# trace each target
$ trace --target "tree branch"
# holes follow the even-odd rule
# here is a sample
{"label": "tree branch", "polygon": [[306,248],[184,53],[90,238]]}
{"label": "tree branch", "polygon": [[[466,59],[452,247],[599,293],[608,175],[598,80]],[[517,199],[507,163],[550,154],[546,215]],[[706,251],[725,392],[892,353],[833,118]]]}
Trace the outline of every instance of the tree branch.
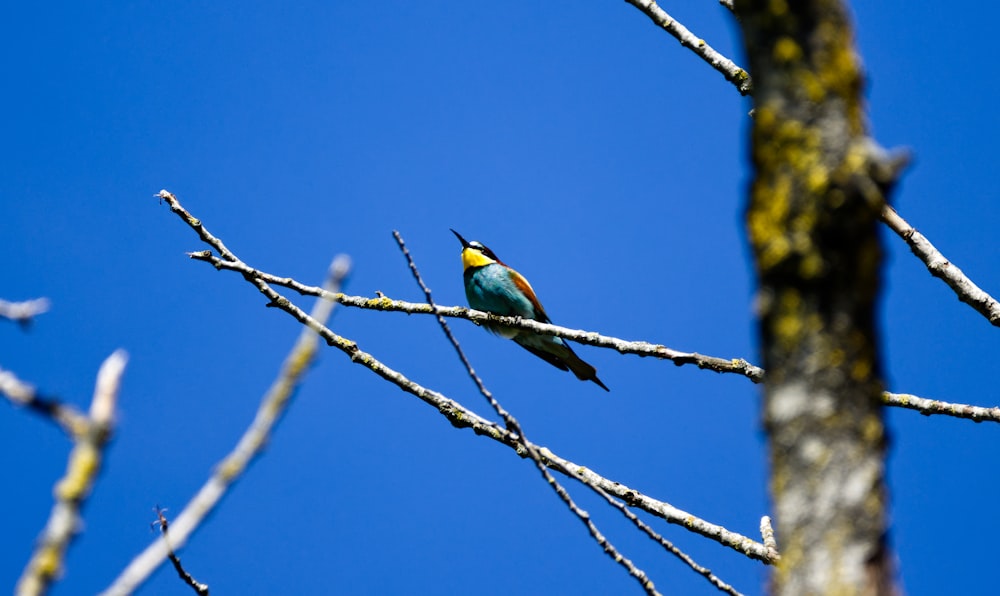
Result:
{"label": "tree branch", "polygon": [[[630,575],[636,579],[647,594],[660,596],[646,573],[620,552],[599,530],[587,512],[579,508],[567,491],[550,473],[538,447],[528,439],[516,418],[506,410],[486,387],[484,382],[475,372],[469,360],[443,317],[439,313],[436,318],[442,330],[456,352],[472,381],[497,414],[503,419],[507,430],[515,435],[520,445],[519,451],[523,450],[532,461],[546,482],[574,515],[584,524],[590,535],[611,559],[621,565]],[[435,309],[431,291],[425,284],[413,259],[400,233],[394,230],[393,235],[408,264],[410,270],[416,282],[423,292],[430,308]],[[583,483],[611,503],[615,502],[605,492],[594,486]],[[630,511],[631,519],[638,520]]]}
{"label": "tree branch", "polygon": [[[316,354],[318,341],[314,329],[303,330],[286,359],[278,376],[262,400],[254,420],[244,433],[235,447],[218,465],[211,476],[171,525],[172,543],[167,541],[165,530],[163,540],[157,540],[136,557],[103,593],[106,596],[132,594],[173,552],[174,546],[180,549],[208,515],[212,513],[230,487],[240,478],[250,464],[260,453],[284,413]],[[350,264],[348,257],[340,256],[333,260],[325,287],[328,291],[336,291],[349,273]],[[321,327],[332,313],[333,303],[321,299],[314,305],[311,320]]]}
{"label": "tree branch", "polygon": [[44,298],[30,300],[19,302],[11,302],[0,299],[0,318],[9,320],[19,324],[23,327],[28,327],[36,316],[44,313],[48,311],[50,307],[50,303],[48,299]]}
{"label": "tree branch", "polygon": [[[268,282],[288,287],[303,294],[329,297],[344,305],[402,312],[428,314],[432,313],[481,321],[498,322],[573,339],[581,333],[579,340],[597,346],[615,342],[615,338],[605,338],[595,333],[580,332],[534,322],[498,317],[457,307],[432,307],[428,304],[415,304],[389,300],[384,297],[372,299],[325,293],[322,289],[303,285],[289,278],[280,278],[249,268],[225,248],[230,258],[225,261],[212,256],[211,251],[192,254],[193,258],[211,263],[218,268],[238,271],[269,299],[269,305],[277,306],[310,328],[316,329],[329,345],[336,347],[359,364],[437,409],[455,428],[470,428],[478,435],[488,437],[511,448],[522,457],[526,456],[516,435],[455,402],[410,380],[400,373],[385,366],[371,355],[360,350],[355,343],[334,333],[314,320],[268,286]],[[769,564],[776,562],[776,551],[766,545],[696,517],[665,502],[654,499],[626,486],[613,481],[541,447],[541,452],[549,466],[566,475],[585,477],[593,484],[632,507],[636,507],[675,525],[679,525],[753,558]],[[165,190],[158,194],[183,221],[202,230],[198,234],[220,252],[222,243],[206,232],[200,222],[184,209],[173,195]],[[755,380],[763,378],[763,370],[758,373],[743,375]],[[988,420],[1000,421],[1000,412],[992,416],[976,416]],[[906,407],[920,407],[916,400],[906,400]],[[886,394],[887,403],[900,402],[891,394]],[[941,408],[927,407],[923,411],[941,413]]]}
{"label": "tree branch", "polygon": [[695,53],[732,83],[742,95],[749,95],[752,91],[752,82],[749,74],[726,57],[707,44],[704,39],[698,38],[683,25],[674,19],[661,8],[657,4],[654,0],[626,0],[645,14],[654,23],[679,41],[682,45]]}
{"label": "tree branch", "polygon": [[992,422],[1000,422],[1000,407],[984,407],[953,403],[919,397],[907,394],[897,394],[885,392],[882,395],[882,404],[909,409],[917,411],[924,415],[942,414],[954,417],[967,419],[977,422],[987,421]]}
{"label": "tree branch", "polygon": [[[419,385],[360,349],[356,343],[332,332],[271,288],[260,277],[245,275],[247,279],[269,300],[269,305],[279,308],[306,326],[317,331],[331,347],[335,347],[349,357],[351,361],[367,368],[377,375],[435,408],[456,428],[470,428],[478,435],[487,437],[511,448],[521,457],[526,457],[516,435],[493,422],[489,421],[440,393]],[[561,472],[575,476],[586,476],[590,482],[633,507],[637,507],[657,517],[711,539],[751,558],[770,563],[774,562],[764,545],[744,536],[696,517],[665,502],[654,499],[626,486],[603,477],[580,465],[556,455],[544,447],[540,447],[548,465]],[[158,196],[168,203],[172,211],[201,234],[202,224],[182,207],[173,194],[162,190]],[[212,241],[219,241],[206,232],[204,237],[214,238],[208,244],[219,249]],[[226,248],[232,262],[241,263]]]}
{"label": "tree branch", "polygon": [[320,288],[299,283],[292,278],[275,276],[250,267],[240,261],[220,259],[209,251],[188,253],[191,258],[211,263],[215,268],[239,272],[247,279],[254,279],[274,285],[290,288],[303,295],[320,296],[346,306],[381,311],[403,312],[409,314],[433,314],[446,317],[467,319],[479,325],[488,324],[532,331],[539,334],[557,336],[587,345],[613,349],[620,353],[654,357],[670,361],[679,366],[693,364],[699,368],[721,373],[741,374],[756,383],[763,381],[763,370],[740,358],[728,359],[675,350],[662,345],[641,341],[630,341],[583,330],[576,330],[517,317],[506,317],[459,306],[441,306],[393,300],[383,295],[373,298],[346,295],[338,293],[326,293]]}
{"label": "tree branch", "polygon": [[209,586],[196,580],[183,566],[179,557],[175,554],[173,549],[170,545],[168,534],[169,522],[165,515],[165,510],[157,506],[155,509],[157,515],[157,519],[153,524],[159,526],[162,537],[168,548],[168,557],[175,569],[180,579],[200,596],[209,596]]}
{"label": "tree branch", "polygon": [[907,243],[913,254],[923,262],[931,274],[945,282],[955,293],[959,300],[967,304],[988,319],[993,326],[1000,326],[1000,303],[974,283],[956,266],[951,263],[929,240],[915,229],[898,214],[895,209],[886,205],[881,214],[881,220]]}
{"label": "tree branch", "polygon": [[[918,232],[891,207],[886,204],[881,215],[881,220],[907,243],[911,250],[927,267],[931,274],[945,282],[956,294],[959,299],[987,318],[992,325],[1000,327],[1000,302],[981,289],[958,268],[945,258],[928,239]],[[710,54],[700,50],[699,44],[704,44],[703,40],[696,39],[686,28],[671,17],[652,0],[625,0],[641,10],[655,23],[680,41],[683,46],[689,48],[726,76],[742,95],[752,94],[752,82],[749,74],[727,58],[722,57],[718,65],[713,61],[718,54]],[[733,0],[719,0],[720,4],[733,11]]]}
{"label": "tree branch", "polygon": [[768,515],[761,518],[760,529],[763,542],[768,551],[773,553],[773,557],[778,557],[777,545],[771,519]]}
{"label": "tree branch", "polygon": [[16,405],[25,407],[34,412],[41,415],[59,426],[72,438],[76,439],[83,436],[90,429],[90,422],[86,415],[70,404],[66,404],[55,398],[41,395],[37,391],[35,387],[21,381],[12,372],[0,369],[0,392]]}
{"label": "tree branch", "polygon": [[56,502],[30,561],[24,570],[16,588],[17,596],[31,596],[44,594],[61,573],[66,551],[72,539],[82,528],[81,507],[94,486],[101,466],[105,447],[112,433],[116,403],[121,379],[127,360],[126,354],[120,350],[110,355],[99,368],[95,390],[88,417],[86,431],[76,437],[65,474],[55,487]]}
{"label": "tree branch", "polygon": [[[528,330],[545,335],[553,335],[591,346],[614,349],[620,353],[654,357],[671,361],[678,366],[690,364],[716,372],[742,375],[757,384],[764,380],[765,370],[741,358],[728,359],[675,350],[665,346],[642,341],[630,341],[583,330],[577,330],[515,317],[501,317],[485,312],[457,306],[442,306],[393,300],[383,295],[373,298],[325,292],[322,288],[305,285],[291,278],[277,276],[252,268],[240,261],[227,261],[213,255],[211,251],[188,253],[191,258],[212,264],[216,269],[236,271],[248,279],[255,279],[274,285],[290,288],[303,295],[324,297],[345,306],[380,311],[402,312],[409,314],[434,314],[447,317],[466,319],[480,325],[486,323]],[[1000,422],[1000,409],[945,402],[923,398],[902,399],[896,394],[884,392],[881,398],[885,405],[916,410],[926,415],[945,415],[979,421]]]}

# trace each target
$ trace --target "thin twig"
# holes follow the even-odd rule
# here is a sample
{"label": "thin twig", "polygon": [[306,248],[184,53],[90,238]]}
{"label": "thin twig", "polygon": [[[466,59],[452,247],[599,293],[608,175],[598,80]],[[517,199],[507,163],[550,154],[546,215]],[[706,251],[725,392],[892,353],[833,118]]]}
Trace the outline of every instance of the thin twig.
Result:
{"label": "thin twig", "polygon": [[[625,502],[628,506],[641,509],[672,524],[682,525],[687,529],[737,551],[751,558],[770,564],[776,563],[779,558],[776,552],[770,554],[762,544],[744,536],[696,517],[667,503],[653,499],[629,487],[606,478],[581,465],[560,457],[543,447],[543,454],[553,468],[562,473],[586,480],[601,489]],[[483,433],[473,428],[479,435]]]}
{"label": "thin twig", "polygon": [[[443,332],[455,350],[467,372],[479,391],[487,400],[496,413],[504,420],[506,428],[519,437],[519,441],[526,446],[530,444],[523,432],[518,421],[504,408],[486,387],[482,380],[474,370],[466,355],[441,314],[437,314],[436,318]],[[410,254],[400,233],[394,230],[393,236],[406,260],[412,275],[424,294],[429,308],[433,313],[436,308],[431,292],[424,282]],[[540,461],[536,454],[531,457],[535,462]]]}
{"label": "thin twig", "polygon": [[56,485],[54,491],[56,502],[31,558],[16,587],[16,593],[20,596],[29,596],[44,594],[61,573],[66,551],[72,539],[82,528],[81,507],[94,486],[104,455],[104,449],[112,433],[117,398],[121,379],[128,358],[124,351],[119,350],[108,356],[99,369],[95,390],[87,420],[87,430],[75,438],[75,445],[71,451],[65,475]]}
{"label": "thin twig", "polygon": [[971,420],[975,422],[1000,422],[1000,407],[984,407],[953,403],[919,397],[907,394],[899,394],[884,392],[882,396],[883,404],[914,410],[928,416],[938,414]]}
{"label": "thin twig", "polygon": [[36,388],[18,379],[12,372],[0,369],[0,392],[16,405],[25,407],[58,425],[72,438],[82,437],[90,427],[90,423],[86,415],[73,406],[62,402],[56,398],[39,394]]}
{"label": "thin twig", "polygon": [[773,556],[778,557],[778,549],[770,516],[762,516],[760,524],[760,529],[764,545]]}
{"label": "thin twig", "polygon": [[48,311],[50,307],[49,299],[42,298],[19,302],[12,302],[0,299],[0,319],[6,319],[17,323],[23,327],[28,327],[32,322],[35,317]]}
{"label": "thin twig", "polygon": [[[587,485],[603,498],[613,507],[617,509],[641,531],[670,553],[675,556],[697,573],[703,576],[718,589],[733,596],[741,596],[740,592],[736,591],[732,586],[724,582],[707,568],[699,564],[669,541],[636,516],[627,506],[598,488]],[[780,556],[775,549],[773,556],[774,561],[780,560]]]}
{"label": "thin twig", "polygon": [[[316,354],[318,341],[315,331],[311,328],[303,330],[284,363],[278,377],[262,400],[254,420],[234,448],[216,468],[211,476],[171,525],[173,544],[177,549],[183,547],[189,537],[215,508],[232,484],[238,480],[250,464],[260,453],[284,413]],[[164,541],[157,540],[136,557],[105,591],[105,595],[129,595],[140,585],[169,557],[172,547]],[[333,261],[326,287],[334,292],[349,274],[349,260],[341,255]],[[310,318],[318,327],[332,314],[333,304],[325,300],[318,300]]]}
{"label": "thin twig", "polygon": [[968,278],[960,269],[949,261],[930,241],[907,222],[891,207],[885,206],[881,214],[882,221],[906,242],[915,256],[923,262],[931,274],[945,282],[956,294],[959,300],[967,304],[988,319],[993,326],[1000,326],[1000,303]]}
{"label": "thin twig", "polygon": [[[276,306],[304,325],[317,331],[328,344],[340,350],[354,362],[367,368],[377,375],[435,408],[456,428],[470,428],[478,435],[487,437],[511,448],[522,457],[526,456],[515,434],[435,391],[425,388],[385,365],[369,353],[362,351],[355,342],[334,333],[271,288],[259,278],[244,276],[269,299],[269,306]],[[574,476],[586,476],[591,483],[620,499],[630,506],[642,509],[655,516],[699,534],[752,558],[768,563],[774,562],[762,544],[747,537],[701,519],[668,503],[651,498],[627,486],[603,477],[585,467],[560,457],[545,448],[541,448],[551,467],[562,473],[570,473]],[[168,203],[173,212],[190,225],[201,227],[201,223],[183,208],[175,196],[165,190],[157,196]]]}
{"label": "thin twig", "polygon": [[682,46],[687,47],[725,77],[729,81],[734,84],[741,95],[749,95],[752,91],[752,82],[749,74],[729,59],[707,44],[704,39],[698,38],[683,25],[674,19],[652,0],[625,0],[641,11],[656,24],[680,42]]}
{"label": "thin twig", "polygon": [[199,582],[184,568],[180,559],[174,552],[173,548],[171,547],[168,534],[169,522],[165,515],[165,510],[156,505],[155,510],[158,519],[153,524],[159,526],[162,537],[168,548],[168,557],[182,581],[191,587],[195,592],[201,596],[209,596],[209,585]]}
{"label": "thin twig", "polygon": [[[470,377],[479,391],[487,400],[496,413],[503,419],[507,430],[517,435],[517,439],[542,476],[568,508],[585,526],[589,533],[609,557],[623,567],[630,575],[636,579],[647,594],[659,595],[652,581],[643,570],[634,565],[632,561],[623,555],[599,530],[587,512],[580,509],[563,486],[550,473],[537,446],[530,442],[515,417],[506,410],[486,387],[483,381],[474,370],[464,351],[450,329],[444,317],[439,314],[436,318],[445,335],[452,345]],[[411,273],[424,294],[428,304],[433,311],[435,307],[431,292],[423,280],[416,265],[399,232],[394,230],[393,235],[409,266]],[[590,487],[610,501],[614,501],[597,487]]]}

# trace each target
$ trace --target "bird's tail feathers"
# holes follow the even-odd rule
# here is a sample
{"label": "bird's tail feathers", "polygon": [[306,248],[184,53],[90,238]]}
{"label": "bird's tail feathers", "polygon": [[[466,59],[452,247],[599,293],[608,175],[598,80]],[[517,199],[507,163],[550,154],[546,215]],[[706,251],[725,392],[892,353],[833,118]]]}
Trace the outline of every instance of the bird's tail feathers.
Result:
{"label": "bird's tail feathers", "polygon": [[571,357],[566,359],[566,363],[575,376],[580,380],[587,380],[592,381],[598,385],[606,391],[610,392],[610,390],[597,376],[595,367],[582,360],[573,353]]}
{"label": "bird's tail feathers", "polygon": [[562,370],[569,370],[580,380],[594,382],[606,391],[611,391],[597,376],[595,368],[577,356],[569,346],[563,343],[560,350],[561,354],[557,355],[526,343],[515,338],[518,344],[533,354]]}

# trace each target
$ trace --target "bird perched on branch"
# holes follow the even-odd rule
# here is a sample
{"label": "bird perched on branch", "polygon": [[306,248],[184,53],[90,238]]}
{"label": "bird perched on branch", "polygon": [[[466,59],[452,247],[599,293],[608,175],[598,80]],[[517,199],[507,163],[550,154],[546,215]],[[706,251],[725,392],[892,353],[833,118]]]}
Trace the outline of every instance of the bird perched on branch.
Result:
{"label": "bird perched on branch", "polygon": [[[551,323],[528,281],[516,271],[500,261],[492,251],[477,241],[468,242],[457,232],[451,229],[463,246],[461,253],[465,291],[470,307],[502,316],[515,316],[544,323]],[[547,335],[541,335],[528,331],[487,325],[488,330],[513,340],[528,351],[560,369],[572,371],[578,379],[592,381],[608,392],[608,388],[597,376],[595,368],[578,357],[563,338]]]}

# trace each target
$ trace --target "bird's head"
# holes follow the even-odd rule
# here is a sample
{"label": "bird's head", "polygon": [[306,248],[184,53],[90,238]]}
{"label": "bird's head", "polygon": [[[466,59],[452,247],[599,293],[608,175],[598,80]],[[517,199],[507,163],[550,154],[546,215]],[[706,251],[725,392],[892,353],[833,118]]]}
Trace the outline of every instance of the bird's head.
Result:
{"label": "bird's head", "polygon": [[480,267],[495,263],[503,264],[489,248],[477,241],[466,241],[459,233],[452,229],[452,231],[461,243],[463,248],[461,255],[463,266],[463,270]]}

